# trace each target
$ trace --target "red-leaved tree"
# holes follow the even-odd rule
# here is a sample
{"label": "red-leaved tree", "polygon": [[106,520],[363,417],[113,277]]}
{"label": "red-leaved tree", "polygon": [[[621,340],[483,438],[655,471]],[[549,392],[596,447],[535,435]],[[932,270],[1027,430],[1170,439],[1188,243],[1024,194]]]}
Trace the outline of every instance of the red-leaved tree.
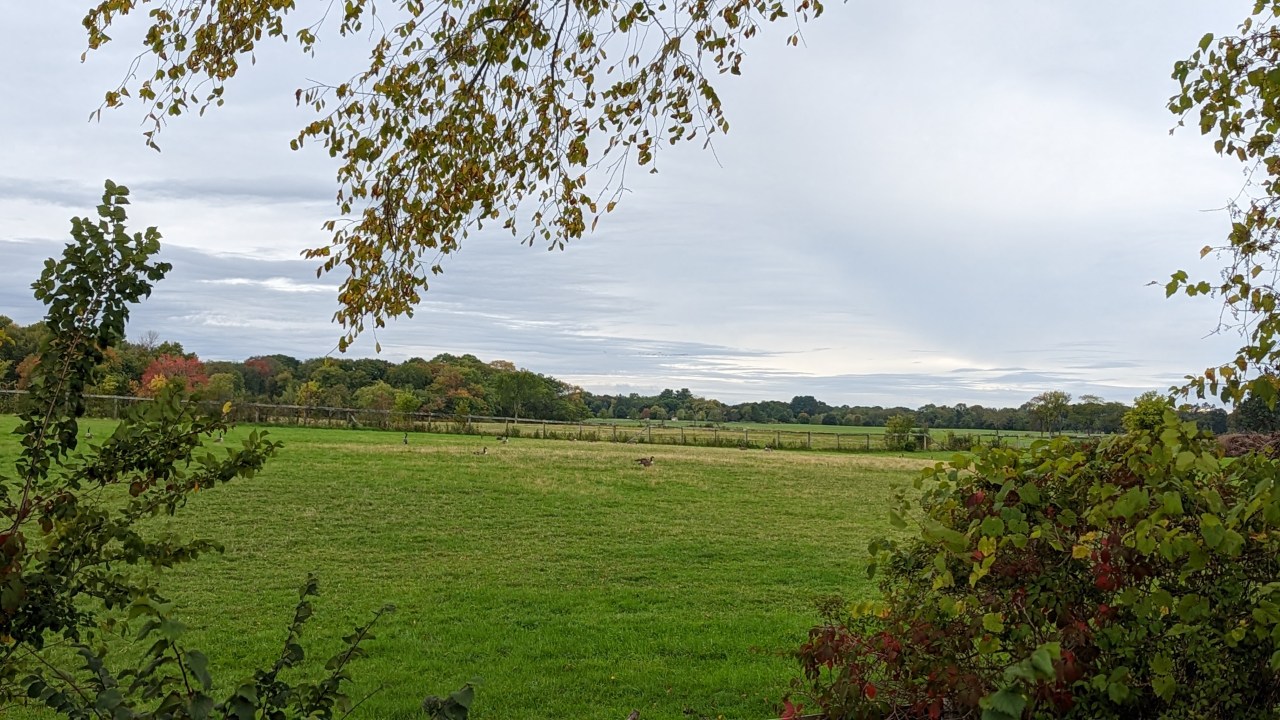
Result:
{"label": "red-leaved tree", "polygon": [[154,396],[165,388],[177,383],[185,390],[192,391],[204,385],[208,381],[204,365],[198,358],[169,355],[161,355],[151,362],[143,373],[139,395],[146,396]]}

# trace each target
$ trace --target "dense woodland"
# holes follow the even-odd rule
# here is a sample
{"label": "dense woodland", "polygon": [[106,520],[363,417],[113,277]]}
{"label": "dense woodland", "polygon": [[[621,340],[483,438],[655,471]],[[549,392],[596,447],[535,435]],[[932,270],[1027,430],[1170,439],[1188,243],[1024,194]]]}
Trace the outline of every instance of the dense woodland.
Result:
{"label": "dense woodland", "polygon": [[[431,359],[412,358],[398,364],[375,358],[313,358],[303,360],[280,354],[251,357],[241,362],[203,361],[176,342],[161,341],[154,333],[111,350],[91,391],[96,394],[147,396],[176,381],[209,399],[459,415],[486,415],[569,421],[592,419],[680,420],[707,423],[742,422],[866,426],[883,426],[893,415],[910,415],[918,427],[988,430],[1039,430],[1096,433],[1120,432],[1129,404],[1086,395],[1074,400],[1061,392],[1047,391],[1018,407],[992,408],[976,405],[926,405],[914,410],[904,407],[830,405],[812,396],[731,405],[695,395],[688,389],[665,390],[653,396],[596,394],[549,376],[522,369],[503,359],[485,362],[472,355],[441,354]],[[43,324],[22,325],[0,315],[0,328],[12,341],[0,347],[0,388],[22,389],[35,362]],[[1243,403],[1233,414],[1211,405],[1182,405],[1179,413],[1218,433],[1234,429],[1280,430],[1280,415],[1258,400]]]}

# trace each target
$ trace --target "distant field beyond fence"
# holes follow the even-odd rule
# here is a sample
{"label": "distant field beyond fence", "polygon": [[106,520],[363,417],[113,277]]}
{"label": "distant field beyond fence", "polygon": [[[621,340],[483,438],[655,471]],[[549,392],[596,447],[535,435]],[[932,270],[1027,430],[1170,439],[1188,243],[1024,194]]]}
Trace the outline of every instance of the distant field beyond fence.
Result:
{"label": "distant field beyond fence", "polygon": [[[554,439],[593,442],[713,446],[785,450],[793,449],[862,452],[910,449],[929,450],[965,450],[981,446],[1003,445],[1024,446],[1040,436],[1022,432],[931,429],[899,438],[884,432],[884,428],[813,430],[804,425],[780,424],[776,426],[706,425],[690,423],[625,420],[588,420],[573,422],[472,415],[445,415],[429,413],[402,413],[389,410],[252,403],[232,403],[231,418],[238,423],[293,426],[391,429],[415,432],[484,435],[496,437]],[[151,400],[129,396],[93,395],[85,396],[88,417],[118,418],[130,405]],[[0,414],[16,413],[18,399],[25,391],[0,389]],[[219,412],[221,403],[207,401],[209,412]]]}

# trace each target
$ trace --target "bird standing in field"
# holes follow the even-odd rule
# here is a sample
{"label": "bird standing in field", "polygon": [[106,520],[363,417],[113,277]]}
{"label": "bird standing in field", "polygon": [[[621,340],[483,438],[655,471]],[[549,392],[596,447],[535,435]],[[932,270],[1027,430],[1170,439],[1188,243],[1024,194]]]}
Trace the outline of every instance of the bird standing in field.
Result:
{"label": "bird standing in field", "polygon": [[480,451],[474,451],[473,454],[476,455],[486,455],[487,453],[487,447],[482,447]]}
{"label": "bird standing in field", "polygon": [[402,443],[405,445],[409,444],[409,437],[407,432],[403,435]]}
{"label": "bird standing in field", "polygon": [[644,457],[636,459],[635,461],[644,467],[649,467],[654,463],[655,457],[651,456],[646,458]]}

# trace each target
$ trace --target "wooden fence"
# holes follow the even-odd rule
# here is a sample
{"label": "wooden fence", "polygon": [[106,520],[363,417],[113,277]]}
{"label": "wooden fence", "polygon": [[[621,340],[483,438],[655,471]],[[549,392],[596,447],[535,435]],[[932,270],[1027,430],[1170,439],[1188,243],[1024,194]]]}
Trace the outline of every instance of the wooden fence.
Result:
{"label": "wooden fence", "polygon": [[[445,415],[429,413],[402,413],[389,410],[255,403],[232,403],[230,416],[235,423],[340,428],[371,428],[412,432],[445,433],[598,442],[713,446],[784,450],[791,449],[860,452],[899,450],[909,441],[911,449],[932,450],[961,449],[963,445],[1026,445],[1036,438],[1030,436],[971,431],[921,431],[898,439],[884,433],[846,433],[792,428],[807,426],[783,425],[769,429],[632,421],[589,421],[573,422],[473,415]],[[86,395],[86,414],[91,417],[119,419],[131,405],[151,400],[132,396]],[[17,398],[26,391],[0,389],[0,414],[13,414],[17,408]],[[202,403],[210,413],[220,412],[222,403],[209,401]]]}

